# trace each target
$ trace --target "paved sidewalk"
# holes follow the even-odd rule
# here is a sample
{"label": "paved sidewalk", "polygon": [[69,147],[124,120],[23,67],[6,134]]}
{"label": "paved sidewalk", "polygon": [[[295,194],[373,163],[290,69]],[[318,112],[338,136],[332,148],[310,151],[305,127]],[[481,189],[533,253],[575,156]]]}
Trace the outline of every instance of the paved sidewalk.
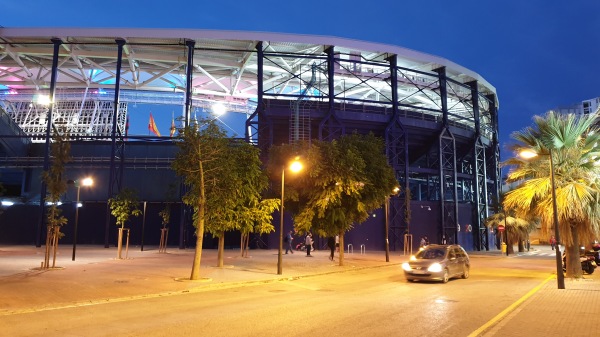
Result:
{"label": "paved sidewalk", "polygon": [[[544,282],[532,290],[489,322],[487,327],[483,325],[479,331],[474,332],[469,336],[542,336],[546,337],[555,336],[584,337],[598,335],[600,330],[598,323],[600,315],[600,266],[594,273],[578,280],[565,277],[565,289],[558,289],[557,285],[556,274],[552,275]],[[555,256],[555,251],[544,245],[536,245],[528,252],[516,252],[508,257],[534,255]],[[564,247],[560,246],[563,252]]]}
{"label": "paved sidewalk", "polygon": [[[342,272],[364,268],[374,268],[401,264],[406,258],[393,251],[390,262],[385,263],[385,253],[381,251],[375,252],[345,254],[345,266],[340,267],[336,261],[328,261],[328,251],[315,251],[313,257],[306,257],[305,251],[283,256],[283,275],[277,275],[277,250],[251,250],[248,258],[241,258],[239,250],[225,250],[224,268],[217,268],[217,250],[204,250],[202,256],[201,281],[189,281],[194,249],[181,250],[171,247],[167,253],[158,253],[157,247],[146,247],[144,252],[139,247],[132,247],[128,252],[128,259],[116,260],[117,249],[81,245],[77,247],[76,261],[71,260],[72,246],[62,245],[57,256],[57,268],[49,270],[39,270],[44,254],[44,249],[30,246],[0,246],[0,316],[18,313],[73,307],[86,304],[151,297],[184,292],[197,292],[226,287],[236,287],[279,280]],[[597,319],[600,315],[600,269],[596,273],[578,281],[566,279],[566,290],[556,290],[556,278],[552,276],[474,332],[465,331],[465,335],[476,336],[588,336],[598,334]],[[541,246],[526,252],[512,255],[506,258],[526,258],[519,256],[540,254],[551,255],[549,248]],[[487,252],[471,252],[473,256],[500,256],[500,251]]]}
{"label": "paved sidewalk", "polygon": [[156,247],[147,247],[141,252],[139,246],[130,248],[125,259],[117,260],[117,250],[113,247],[106,249],[99,246],[77,245],[76,260],[72,262],[72,246],[62,244],[59,248],[55,269],[40,270],[46,249],[29,246],[0,246],[0,316],[21,311],[40,310],[100,301],[121,300],[125,298],[155,296],[160,294],[193,291],[204,291],[217,288],[238,286],[255,282],[263,282],[340,272],[356,269],[382,267],[403,262],[397,257],[392,258],[393,262],[385,263],[385,252],[377,252],[345,254],[345,266],[338,266],[338,253],[334,262],[328,260],[329,252],[321,250],[311,253],[314,257],[306,257],[306,252],[296,251],[292,254],[283,255],[282,275],[277,275],[278,250],[250,250],[247,258],[240,257],[240,250],[225,250],[224,255],[224,268],[217,268],[217,250],[203,249],[200,275],[203,280],[189,281],[195,249],[181,250],[175,247],[168,249],[166,253],[159,253]]}

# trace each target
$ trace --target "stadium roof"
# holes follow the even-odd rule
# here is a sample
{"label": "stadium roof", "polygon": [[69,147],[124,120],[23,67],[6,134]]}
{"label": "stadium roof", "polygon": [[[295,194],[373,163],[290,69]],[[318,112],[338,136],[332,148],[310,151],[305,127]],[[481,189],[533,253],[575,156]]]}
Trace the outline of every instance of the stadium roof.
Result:
{"label": "stadium roof", "polygon": [[[478,74],[447,59],[397,46],[326,36],[239,31],[109,28],[0,28],[0,89],[48,89],[50,83],[53,54],[52,37],[61,39],[57,88],[114,88],[117,58],[117,39],[124,40],[121,89],[173,92],[185,92],[187,56],[186,41],[194,41],[193,96],[206,100],[226,100],[237,104],[257,97],[257,42],[262,41],[265,54],[263,81],[265,92],[281,93],[299,92],[311,76],[311,67],[318,70],[324,79],[326,74],[320,66],[326,63],[325,50],[332,46],[342,63],[362,62],[361,75],[344,76],[352,71],[346,63],[341,66],[346,71],[336,75],[335,91],[341,95],[373,102],[386,101],[385,81],[389,80],[388,57],[397,54],[397,65],[402,73],[400,80],[406,87],[399,86],[399,99],[411,104],[437,104],[429,97],[422,96],[424,89],[431,89],[431,83],[438,80],[432,70],[445,66],[447,78],[461,85],[476,80],[480,95],[496,94],[496,89]],[[462,101],[457,88],[456,101]]]}

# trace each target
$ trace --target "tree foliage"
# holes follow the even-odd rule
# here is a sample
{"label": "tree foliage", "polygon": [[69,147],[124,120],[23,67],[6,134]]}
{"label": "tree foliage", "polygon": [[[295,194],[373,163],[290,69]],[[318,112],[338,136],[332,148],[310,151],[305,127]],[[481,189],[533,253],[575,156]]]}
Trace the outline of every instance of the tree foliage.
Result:
{"label": "tree foliage", "polygon": [[131,216],[138,216],[142,214],[141,210],[139,208],[139,203],[136,192],[135,190],[128,188],[124,188],[114,197],[109,199],[109,205],[111,210],[111,214],[116,218],[116,225],[124,228],[125,223],[129,220]]}
{"label": "tree foliage", "polygon": [[599,147],[600,135],[596,126],[597,114],[584,115],[579,117],[572,114],[565,115],[549,112],[545,117],[534,116],[534,125],[511,135],[517,142],[511,149],[517,154],[526,149],[539,155],[528,160],[515,156],[502,164],[511,166],[507,182],[521,182],[518,187],[507,193],[504,204],[508,209],[513,209],[517,216],[532,214],[540,218],[544,231],[553,226],[553,205],[550,156],[552,156],[555,181],[555,190],[560,238],[561,243],[565,245],[567,254],[567,277],[581,277],[581,267],[578,261],[580,244],[587,244],[598,235],[600,221],[600,189],[599,185],[600,169],[600,158]]}
{"label": "tree foliage", "polygon": [[[289,181],[290,189],[286,181],[285,198],[290,200],[290,206],[295,208],[294,220],[296,229],[300,232],[317,231],[328,236],[340,235],[340,246],[343,246],[343,234],[355,225],[364,222],[372,211],[381,207],[398,183],[384,153],[384,142],[372,134],[362,135],[355,133],[330,142],[314,141],[312,145],[302,144],[296,146],[284,145],[271,149],[270,172],[281,171],[291,154],[302,154],[305,170]],[[340,264],[343,264],[343,254],[340,254]]]}
{"label": "tree foliage", "polygon": [[166,202],[163,208],[159,212],[159,216],[161,219],[161,224],[163,225],[163,229],[167,227],[168,224],[169,226],[171,214],[171,206],[174,201],[176,187],[174,183],[170,183],[168,187],[165,197],[166,197]]}
{"label": "tree foliage", "polygon": [[[261,194],[268,186],[268,179],[261,167],[258,149],[242,140],[230,139],[221,159],[223,170],[214,182],[211,192],[207,194],[206,223],[206,230],[214,236],[219,238],[218,266],[223,266],[224,237],[225,232],[236,230],[241,230],[243,239],[245,234],[254,233],[268,233],[274,230],[272,223],[272,213],[279,203],[279,199],[262,200]],[[249,240],[245,240],[246,246],[242,243],[242,254],[247,245]]]}
{"label": "tree foliage", "polygon": [[273,207],[272,202],[260,200],[260,192],[267,184],[260,167],[257,150],[247,144],[227,138],[225,132],[213,121],[203,120],[198,124],[189,126],[180,130],[177,144],[179,148],[173,167],[177,174],[183,177],[188,189],[183,198],[183,202],[194,209],[193,219],[196,230],[196,250],[190,279],[199,279],[203,240],[205,230],[219,238],[219,265],[222,265],[222,255],[224,232],[239,229],[243,232],[248,229],[248,224],[255,224],[258,220],[264,230],[270,230],[265,224],[270,216],[267,212],[272,212]]}

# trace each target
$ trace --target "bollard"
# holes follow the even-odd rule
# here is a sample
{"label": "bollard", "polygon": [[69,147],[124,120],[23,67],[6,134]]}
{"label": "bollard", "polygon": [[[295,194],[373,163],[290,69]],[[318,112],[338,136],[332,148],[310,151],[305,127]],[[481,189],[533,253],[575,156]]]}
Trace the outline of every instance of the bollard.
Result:
{"label": "bollard", "polygon": [[365,244],[361,244],[360,247],[361,251],[361,255],[366,253],[366,251]]}
{"label": "bollard", "polygon": [[348,254],[353,253],[353,246],[352,244],[348,244],[347,248],[348,252]]}

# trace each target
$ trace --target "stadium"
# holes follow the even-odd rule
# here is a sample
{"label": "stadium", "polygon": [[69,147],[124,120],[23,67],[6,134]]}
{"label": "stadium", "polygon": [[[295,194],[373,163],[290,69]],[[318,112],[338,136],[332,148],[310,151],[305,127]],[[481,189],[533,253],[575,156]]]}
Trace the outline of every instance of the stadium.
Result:
{"label": "stadium", "polygon": [[[65,179],[75,180],[92,174],[95,182],[93,188],[69,188],[63,199],[63,211],[69,221],[60,242],[110,245],[116,242],[116,229],[106,201],[125,186],[137,190],[144,214],[130,222],[132,245],[158,245],[161,225],[158,213],[168,201],[173,203],[168,245],[186,248],[195,243],[189,212],[165,192],[175,185],[179,197],[180,181],[170,167],[176,149],[171,135],[142,135],[129,132],[129,116],[137,105],[154,106],[154,116],[166,110],[168,120],[186,126],[200,114],[213,116],[233,131],[224,116],[236,116],[241,122],[238,134],[266,154],[270,145],[299,141],[330,140],[352,132],[372,132],[385,140],[387,156],[401,187],[401,194],[390,196],[389,203],[347,233],[344,241],[357,249],[382,250],[387,236],[392,251],[415,249],[419,238],[427,235],[432,243],[459,243],[469,250],[494,250],[495,235],[484,223],[499,195],[498,101],[495,88],[480,75],[446,59],[396,46],[332,37],[237,31],[136,29],[0,28],[0,181],[3,187],[0,243],[35,244],[39,246],[43,240],[46,185],[39,178],[51,161],[49,146],[53,133],[66,129],[70,138],[72,160],[67,166]],[[253,247],[276,248],[278,230],[271,234],[253,239]],[[239,234],[229,233],[225,242],[230,248],[239,247]],[[79,233],[72,229],[77,201],[84,206],[78,211]],[[292,229],[291,215],[285,214],[285,230]]]}

